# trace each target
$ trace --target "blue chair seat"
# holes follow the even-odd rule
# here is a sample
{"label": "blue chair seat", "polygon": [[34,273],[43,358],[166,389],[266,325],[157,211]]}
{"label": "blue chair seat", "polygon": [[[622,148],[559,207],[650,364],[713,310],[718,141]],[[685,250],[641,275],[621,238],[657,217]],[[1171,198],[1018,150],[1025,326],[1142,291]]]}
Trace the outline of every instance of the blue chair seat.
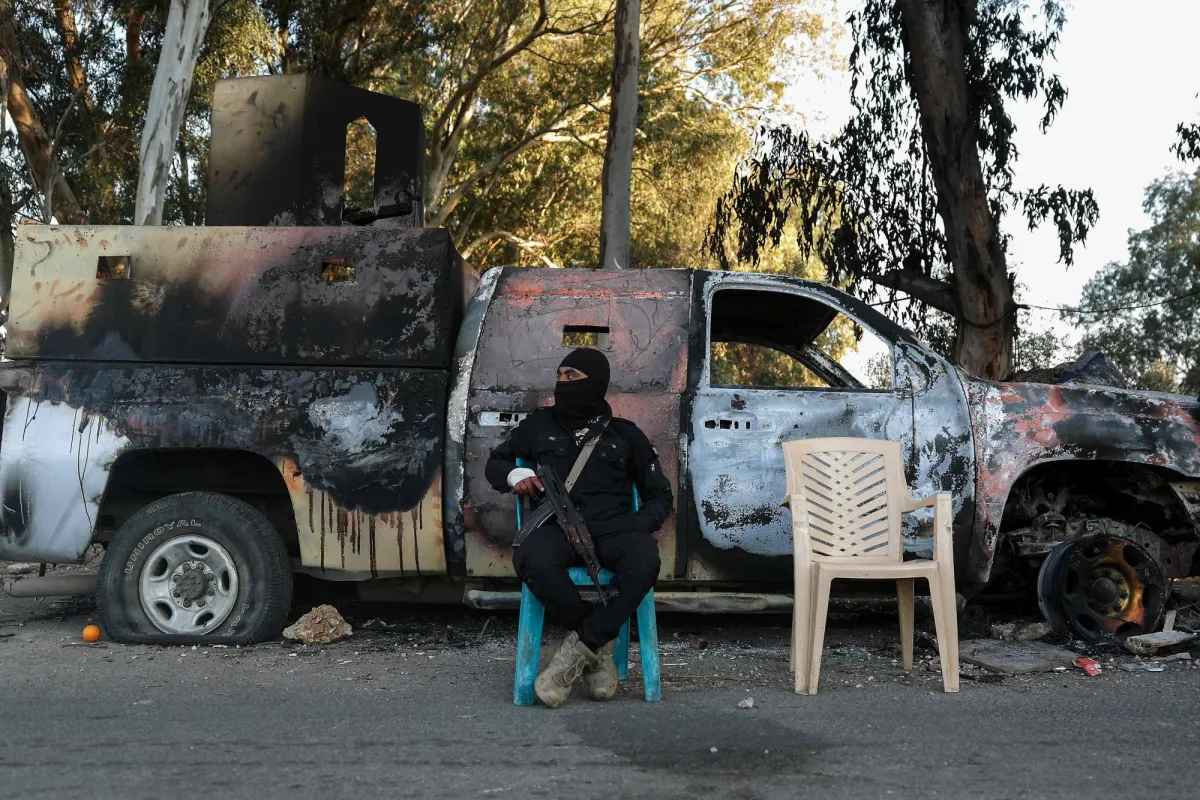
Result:
{"label": "blue chair seat", "polygon": [[[544,606],[523,583],[522,588],[514,682],[514,704],[519,705],[533,705],[536,699],[534,685],[538,670],[544,623]],[[647,701],[661,701],[661,679],[654,594],[652,588],[643,599],[636,610],[643,676],[644,696]],[[614,644],[613,657],[619,680],[624,681],[628,675],[628,656],[630,636],[630,622],[626,620]],[[585,567],[572,567],[568,572],[576,586],[592,586],[591,579]],[[598,577],[602,585],[610,584],[614,576],[608,569],[601,569]],[[521,526],[522,505],[519,497],[517,503],[517,525]],[[633,501],[634,511],[640,506],[636,486]],[[529,466],[528,462],[520,459],[517,466]]]}

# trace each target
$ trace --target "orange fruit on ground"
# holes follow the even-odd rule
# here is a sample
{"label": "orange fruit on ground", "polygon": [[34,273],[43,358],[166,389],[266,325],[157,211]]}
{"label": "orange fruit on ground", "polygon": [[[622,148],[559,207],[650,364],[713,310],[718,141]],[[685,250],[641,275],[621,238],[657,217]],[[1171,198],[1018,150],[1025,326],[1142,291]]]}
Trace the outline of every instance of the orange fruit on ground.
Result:
{"label": "orange fruit on ground", "polygon": [[99,641],[101,635],[101,631],[99,627],[95,625],[87,625],[82,632],[82,637],[85,642],[93,643]]}

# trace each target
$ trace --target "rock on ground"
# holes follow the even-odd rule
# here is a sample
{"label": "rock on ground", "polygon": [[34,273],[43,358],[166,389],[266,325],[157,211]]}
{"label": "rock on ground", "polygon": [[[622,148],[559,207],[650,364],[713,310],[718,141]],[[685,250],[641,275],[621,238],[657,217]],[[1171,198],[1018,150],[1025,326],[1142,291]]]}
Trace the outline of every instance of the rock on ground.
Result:
{"label": "rock on ground", "polygon": [[283,635],[287,639],[299,641],[305,644],[328,644],[351,635],[352,629],[335,607],[325,604],[316,607],[302,617],[293,625],[284,630]]}

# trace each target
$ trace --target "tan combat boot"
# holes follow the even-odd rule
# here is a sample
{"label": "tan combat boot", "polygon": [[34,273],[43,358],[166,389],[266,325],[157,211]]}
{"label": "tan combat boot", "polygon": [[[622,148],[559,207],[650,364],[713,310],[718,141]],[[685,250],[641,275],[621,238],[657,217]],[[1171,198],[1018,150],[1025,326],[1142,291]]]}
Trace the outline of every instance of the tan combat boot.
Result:
{"label": "tan combat boot", "polygon": [[558,707],[568,700],[572,686],[587,667],[595,665],[598,660],[596,655],[580,641],[577,632],[570,632],[563,640],[546,669],[535,680],[535,695],[546,705],[552,708]]}
{"label": "tan combat boot", "polygon": [[613,659],[614,642],[610,641],[596,651],[597,661],[596,665],[585,668],[584,673],[584,681],[589,697],[594,700],[607,700],[615,696],[618,686],[618,675]]}

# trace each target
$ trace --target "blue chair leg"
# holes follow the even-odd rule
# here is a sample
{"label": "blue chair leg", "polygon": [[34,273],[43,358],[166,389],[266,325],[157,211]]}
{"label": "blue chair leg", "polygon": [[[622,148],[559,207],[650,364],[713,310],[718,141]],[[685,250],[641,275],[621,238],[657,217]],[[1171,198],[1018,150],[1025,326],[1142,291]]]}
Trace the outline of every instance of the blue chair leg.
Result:
{"label": "blue chair leg", "polygon": [[620,630],[618,637],[614,645],[613,657],[619,680],[623,681],[627,680],[628,674],[628,660],[630,633],[630,622],[627,620]]}
{"label": "blue chair leg", "polygon": [[514,693],[514,704],[519,705],[533,705],[535,701],[534,685],[539,664],[544,622],[544,607],[523,583],[520,611],[517,650],[515,662]]}
{"label": "blue chair leg", "polygon": [[661,677],[656,619],[654,593],[652,588],[639,605],[637,611],[640,650],[641,654],[645,701],[661,701]]}

